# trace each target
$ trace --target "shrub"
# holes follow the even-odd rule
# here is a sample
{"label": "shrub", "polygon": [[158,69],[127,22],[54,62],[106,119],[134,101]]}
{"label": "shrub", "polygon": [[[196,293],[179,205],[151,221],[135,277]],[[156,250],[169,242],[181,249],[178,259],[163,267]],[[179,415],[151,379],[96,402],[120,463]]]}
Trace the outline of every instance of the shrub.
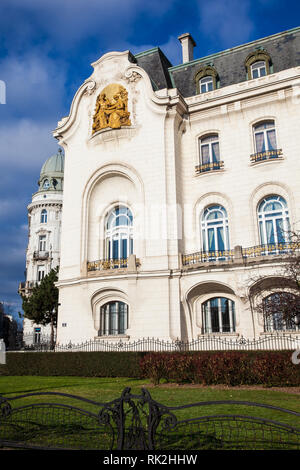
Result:
{"label": "shrub", "polygon": [[192,382],[207,385],[223,384],[232,386],[239,385],[295,386],[300,385],[300,367],[291,363],[291,351],[262,351],[250,352],[224,351],[222,352],[203,352],[181,353],[151,353],[144,356],[141,360],[140,364],[142,376],[149,378],[153,383],[158,384],[162,378],[179,382]]}

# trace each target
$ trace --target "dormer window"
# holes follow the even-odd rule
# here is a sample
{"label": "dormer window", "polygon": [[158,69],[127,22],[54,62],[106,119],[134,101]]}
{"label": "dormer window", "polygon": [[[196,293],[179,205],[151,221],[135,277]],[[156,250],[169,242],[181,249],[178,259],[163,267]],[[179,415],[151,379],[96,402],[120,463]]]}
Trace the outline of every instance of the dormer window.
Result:
{"label": "dormer window", "polygon": [[251,65],[251,75],[253,79],[261,77],[266,75],[266,63],[263,61],[258,61]]}
{"label": "dormer window", "polygon": [[199,85],[200,93],[205,93],[213,90],[213,80],[211,76],[209,76],[201,79]]}
{"label": "dormer window", "polygon": [[270,55],[264,50],[260,49],[249,54],[245,61],[245,66],[247,73],[247,79],[255,79],[266,76],[272,72],[272,63]]}
{"label": "dormer window", "polygon": [[200,94],[212,91],[218,88],[218,83],[219,81],[218,74],[214,67],[210,65],[206,65],[208,66],[201,67],[197,72],[194,79],[196,84],[196,88],[197,94]]}

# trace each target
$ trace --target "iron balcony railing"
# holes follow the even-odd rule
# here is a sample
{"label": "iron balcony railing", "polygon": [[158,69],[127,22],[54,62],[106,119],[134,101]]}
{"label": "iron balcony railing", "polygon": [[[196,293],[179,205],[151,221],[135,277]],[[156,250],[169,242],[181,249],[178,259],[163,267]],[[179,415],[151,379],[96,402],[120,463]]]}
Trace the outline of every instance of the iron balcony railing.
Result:
{"label": "iron balcony railing", "polygon": [[212,251],[206,252],[202,251],[182,256],[182,260],[183,266],[185,266],[212,261],[221,260],[219,261],[233,260],[234,258],[234,250],[225,250],[221,251]]}
{"label": "iron balcony railing", "polygon": [[263,151],[265,152],[260,152],[250,155],[250,159],[251,163],[256,163],[264,161],[276,159],[281,157],[282,153],[282,149],[273,149],[275,150]]}
{"label": "iron balcony railing", "polygon": [[34,259],[37,259],[44,260],[49,258],[49,253],[48,251],[44,251],[38,250],[40,251],[34,251],[33,256]]}
{"label": "iron balcony railing", "polygon": [[300,249],[300,242],[284,242],[286,243],[268,244],[255,246],[242,249],[242,253],[244,258],[274,255],[278,255],[291,254]]}
{"label": "iron balcony railing", "polygon": [[183,266],[191,266],[213,261],[239,261],[243,259],[266,256],[283,255],[291,254],[300,249],[300,242],[286,242],[283,243],[260,245],[244,248],[240,247],[238,258],[237,255],[236,250],[212,251],[206,252],[202,251],[186,255],[182,255],[182,262]]}
{"label": "iron balcony railing", "polygon": [[89,272],[93,271],[97,271],[113,269],[127,268],[128,264],[128,258],[123,258],[125,259],[116,259],[102,260],[92,261],[87,263],[87,269]]}
{"label": "iron balcony railing", "polygon": [[219,161],[217,162],[212,162],[204,164],[198,165],[195,167],[196,173],[202,173],[217,170],[223,169],[224,165],[224,161]]}

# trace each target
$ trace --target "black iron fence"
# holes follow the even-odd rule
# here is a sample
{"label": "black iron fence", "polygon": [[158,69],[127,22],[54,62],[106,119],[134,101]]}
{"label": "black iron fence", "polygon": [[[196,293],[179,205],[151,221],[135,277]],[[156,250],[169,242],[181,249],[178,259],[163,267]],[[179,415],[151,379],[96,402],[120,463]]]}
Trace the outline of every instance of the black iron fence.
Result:
{"label": "black iron fence", "polygon": [[[25,394],[9,398],[0,396],[0,446],[8,448],[61,449],[108,450],[252,450],[300,450],[300,413],[290,410],[264,404],[240,401],[199,402],[180,406],[167,406],[152,399],[150,392],[143,388],[140,395],[131,393],[130,388],[126,388],[120,397],[107,403],[101,403],[72,395],[50,392]],[[254,416],[254,409],[260,411]],[[288,424],[292,420],[293,425]]]}
{"label": "black iron fence", "polygon": [[188,351],[228,351],[233,350],[237,351],[274,350],[293,350],[300,349],[300,336],[293,334],[266,334],[257,339],[247,339],[242,336],[231,338],[227,338],[215,335],[204,335],[192,341],[182,341],[180,340],[170,341],[152,338],[144,338],[133,341],[120,338],[95,339],[80,343],[56,344],[52,348],[49,340],[25,346],[21,349],[36,351],[48,351],[61,352],[84,351],[88,352],[101,351],[129,351],[161,352]]}

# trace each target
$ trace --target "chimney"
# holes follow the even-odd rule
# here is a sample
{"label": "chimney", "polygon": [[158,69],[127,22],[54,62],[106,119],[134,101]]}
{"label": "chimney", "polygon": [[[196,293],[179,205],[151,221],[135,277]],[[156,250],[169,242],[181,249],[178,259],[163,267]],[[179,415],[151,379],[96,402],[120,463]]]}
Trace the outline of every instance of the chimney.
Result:
{"label": "chimney", "polygon": [[194,59],[193,54],[193,49],[196,45],[196,44],[190,33],[181,34],[178,38],[182,45],[182,63],[188,62],[193,60]]}

